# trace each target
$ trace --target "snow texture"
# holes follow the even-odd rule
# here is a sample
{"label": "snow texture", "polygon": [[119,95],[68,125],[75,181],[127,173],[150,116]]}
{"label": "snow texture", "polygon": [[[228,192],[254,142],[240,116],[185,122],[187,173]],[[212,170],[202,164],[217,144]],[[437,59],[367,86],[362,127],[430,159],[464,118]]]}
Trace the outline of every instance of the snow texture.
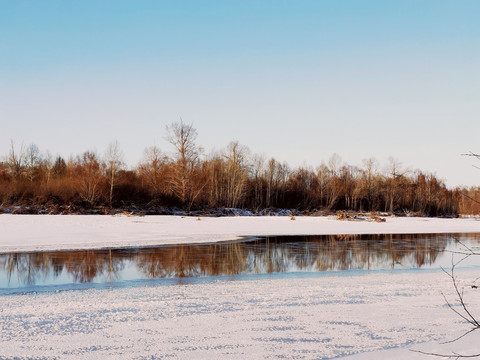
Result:
{"label": "snow texture", "polygon": [[[0,358],[12,358],[115,359],[119,358],[138,359],[165,358],[184,359],[329,359],[357,353],[408,346],[414,349],[425,349],[416,343],[432,342],[434,350],[438,340],[452,339],[470,328],[445,306],[441,291],[452,292],[443,273],[399,273],[373,273],[363,276],[321,276],[308,278],[268,279],[241,281],[220,281],[181,285],[163,286],[157,285],[123,288],[33,293],[0,297],[0,313],[1,331]],[[469,304],[478,310],[480,304],[477,293],[471,288],[466,293]],[[395,358],[421,359],[426,357],[403,349],[395,354]],[[467,282],[479,274],[469,271],[460,274]],[[478,333],[475,341],[469,345],[479,350]],[[367,354],[365,358],[374,359],[374,354]],[[378,360],[387,358],[379,352]]]}

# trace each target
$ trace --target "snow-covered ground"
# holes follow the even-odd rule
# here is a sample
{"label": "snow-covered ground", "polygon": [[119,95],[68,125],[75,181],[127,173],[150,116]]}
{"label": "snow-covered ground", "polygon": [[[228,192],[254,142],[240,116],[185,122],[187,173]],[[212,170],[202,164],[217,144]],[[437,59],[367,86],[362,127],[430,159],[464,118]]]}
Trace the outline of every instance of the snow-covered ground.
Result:
{"label": "snow-covered ground", "polygon": [[480,219],[475,218],[463,219],[417,218],[403,218],[387,217],[386,222],[352,221],[339,221],[332,217],[297,217],[292,221],[288,216],[258,217],[209,217],[149,216],[139,217],[87,215],[16,215],[2,214],[0,218],[0,252],[18,251],[84,249],[92,248],[160,245],[165,244],[198,243],[234,240],[242,236],[269,235],[301,235],[348,234],[417,233],[480,232]]}
{"label": "snow-covered ground", "polygon": [[[470,329],[469,325],[446,306],[442,292],[454,303],[453,287],[448,277],[441,271],[409,270],[397,272],[333,273],[294,277],[262,276],[247,280],[229,281],[225,278],[167,285],[160,281],[146,281],[132,287],[94,288],[6,295],[0,290],[0,359],[18,358],[39,359],[164,359],[329,359],[355,354],[351,359],[428,359],[432,358],[409,350],[414,349],[430,352],[449,353],[456,351],[466,354],[480,353],[480,332],[474,332],[454,343],[439,345],[443,341],[452,340]],[[339,221],[320,217],[298,217],[293,221],[286,217],[224,218],[150,217],[64,216],[0,215],[0,251],[88,248],[217,241],[252,235],[299,234],[480,232],[480,221],[473,219],[388,218],[385,223]],[[480,292],[470,286],[479,276],[478,270],[466,269],[458,272],[469,308],[480,319]]]}
{"label": "snow-covered ground", "polygon": [[[471,328],[446,307],[440,292],[451,293],[451,287],[444,274],[437,272],[406,272],[402,273],[372,273],[362,276],[323,276],[280,279],[276,278],[252,280],[222,281],[169,286],[153,285],[129,288],[97,289],[0,296],[0,358],[8,358],[113,359],[281,359],[326,359],[396,347],[401,349],[358,355],[357,359],[429,359],[424,355],[416,354],[405,348],[438,351],[438,341],[451,340]],[[456,343],[443,346],[443,351],[461,350],[468,354],[480,350],[479,334],[474,332],[466,348],[459,349]],[[466,288],[469,305],[475,310],[480,309],[480,298],[474,289]],[[458,273],[467,283],[479,273],[468,271]]]}

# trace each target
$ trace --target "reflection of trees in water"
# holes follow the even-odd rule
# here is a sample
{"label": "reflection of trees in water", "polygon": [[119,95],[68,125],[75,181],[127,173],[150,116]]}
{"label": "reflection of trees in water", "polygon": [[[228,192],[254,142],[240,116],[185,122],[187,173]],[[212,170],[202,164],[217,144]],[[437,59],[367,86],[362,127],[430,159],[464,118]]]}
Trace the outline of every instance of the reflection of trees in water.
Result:
{"label": "reflection of trees in water", "polygon": [[[41,276],[56,278],[64,272],[70,274],[74,282],[89,282],[104,277],[105,281],[116,280],[127,263],[132,263],[148,278],[190,277],[295,271],[318,271],[407,267],[419,267],[432,264],[445,249],[450,238],[446,235],[333,235],[331,236],[309,236],[271,237],[254,241],[195,245],[172,246],[118,250],[97,250],[8,254],[0,256],[0,270],[4,270],[10,280],[12,275],[16,275],[20,283],[35,284]],[[478,239],[478,235],[474,236],[465,234],[470,239]]]}
{"label": "reflection of trees in water", "polygon": [[218,244],[166,247],[153,248],[149,249],[140,249],[132,258],[136,265],[143,273],[148,278],[171,277],[176,277],[180,278],[185,277],[211,276],[239,274],[245,272],[246,266],[246,254],[239,242],[233,244]]}
{"label": "reflection of trees in water", "polygon": [[65,271],[72,276],[74,282],[84,283],[93,281],[96,276],[106,276],[109,281],[116,279],[118,273],[123,269],[124,265],[123,261],[113,257],[112,250],[89,250],[85,251],[46,252],[30,253],[17,253],[2,255],[0,257],[0,270],[4,270],[10,283],[12,275],[16,275],[19,283],[30,285],[36,284],[42,276],[45,278],[50,277],[57,278]]}
{"label": "reflection of trees in water", "polygon": [[106,276],[106,280],[111,281],[117,279],[117,273],[124,268],[123,260],[113,257],[112,250],[88,250],[86,251],[76,251],[68,252],[67,256],[65,259],[65,268],[68,273],[72,275],[75,282],[91,282],[98,276]]}
{"label": "reflection of trees in water", "polygon": [[30,255],[28,261],[22,261],[24,256],[20,254],[13,254],[5,257],[1,264],[9,276],[8,278],[10,283],[11,274],[15,271],[19,274],[22,274],[23,279],[26,284],[35,284],[35,275],[36,271],[33,267],[33,261],[30,261]]}
{"label": "reflection of trees in water", "polygon": [[419,235],[382,235],[368,236],[350,235],[341,237],[331,236],[325,241],[319,247],[315,248],[316,259],[315,264],[318,271],[334,270],[365,269],[388,268],[394,268],[399,266],[410,267],[420,267],[424,265],[434,263],[438,255],[445,250],[447,239],[445,236],[432,236],[419,240]]}

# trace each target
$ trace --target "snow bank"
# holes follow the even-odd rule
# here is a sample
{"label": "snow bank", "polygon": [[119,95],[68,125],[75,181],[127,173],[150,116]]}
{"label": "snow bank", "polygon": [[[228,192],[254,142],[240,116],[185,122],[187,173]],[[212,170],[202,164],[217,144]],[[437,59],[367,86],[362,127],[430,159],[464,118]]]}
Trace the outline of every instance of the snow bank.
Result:
{"label": "snow bank", "polygon": [[386,222],[379,223],[364,221],[341,221],[327,217],[306,217],[297,216],[294,221],[287,217],[216,217],[148,216],[140,217],[88,215],[19,215],[1,214],[0,219],[0,252],[79,249],[176,244],[214,242],[238,239],[243,236],[282,235],[362,234],[397,233],[441,233],[464,232],[480,232],[480,220],[475,218],[461,219],[415,218],[387,218]]}
{"label": "snow bank", "polygon": [[[445,305],[441,292],[453,299],[451,284],[445,274],[438,272],[413,271],[397,273],[372,273],[362,276],[342,276],[324,275],[289,278],[264,277],[253,280],[215,281],[165,286],[156,281],[136,287],[74,291],[46,292],[18,295],[0,296],[0,358],[119,359],[280,359],[330,359],[364,352],[353,359],[428,359],[430,357],[411,352],[407,349],[436,350],[440,339],[450,340],[471,329]],[[480,308],[480,299],[473,288],[465,288],[465,298],[477,315]],[[473,333],[474,338],[461,349],[454,343],[443,347],[447,350],[479,350],[478,334]],[[478,272],[469,270],[457,273],[466,284],[478,276]],[[386,348],[397,348],[386,352],[378,351]]]}

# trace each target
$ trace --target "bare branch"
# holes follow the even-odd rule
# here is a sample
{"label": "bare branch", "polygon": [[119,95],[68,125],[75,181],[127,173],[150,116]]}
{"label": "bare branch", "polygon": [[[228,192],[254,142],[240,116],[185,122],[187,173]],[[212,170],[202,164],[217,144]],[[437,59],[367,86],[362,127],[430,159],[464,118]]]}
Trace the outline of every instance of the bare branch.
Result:
{"label": "bare branch", "polygon": [[446,344],[453,343],[457,341],[474,331],[478,329],[479,328],[473,328],[471,329],[465,333],[456,338],[452,340],[446,341],[439,344]]}
{"label": "bare branch", "polygon": [[480,154],[473,153],[471,150],[469,153],[461,154],[463,156],[468,156],[475,157],[480,160]]}
{"label": "bare branch", "polygon": [[423,354],[426,355],[436,356],[438,357],[449,358],[449,359],[453,358],[457,359],[462,358],[471,358],[480,357],[480,353],[476,354],[468,355],[464,355],[454,352],[451,353],[453,354],[441,354],[437,353],[427,352],[416,350],[411,349],[410,351]]}
{"label": "bare branch", "polygon": [[445,295],[442,293],[449,308],[466,321],[472,325],[476,328],[480,328],[480,323],[476,319],[470,312],[467,307],[464,300],[463,289],[460,292],[459,286],[459,282],[454,273],[455,267],[470,256],[469,254],[457,262],[453,264],[453,254],[452,257],[452,265],[451,272],[446,271],[442,268],[443,271],[451,278],[455,292],[456,292],[458,300],[463,309],[464,315],[455,309],[453,307],[450,302],[446,299]]}

